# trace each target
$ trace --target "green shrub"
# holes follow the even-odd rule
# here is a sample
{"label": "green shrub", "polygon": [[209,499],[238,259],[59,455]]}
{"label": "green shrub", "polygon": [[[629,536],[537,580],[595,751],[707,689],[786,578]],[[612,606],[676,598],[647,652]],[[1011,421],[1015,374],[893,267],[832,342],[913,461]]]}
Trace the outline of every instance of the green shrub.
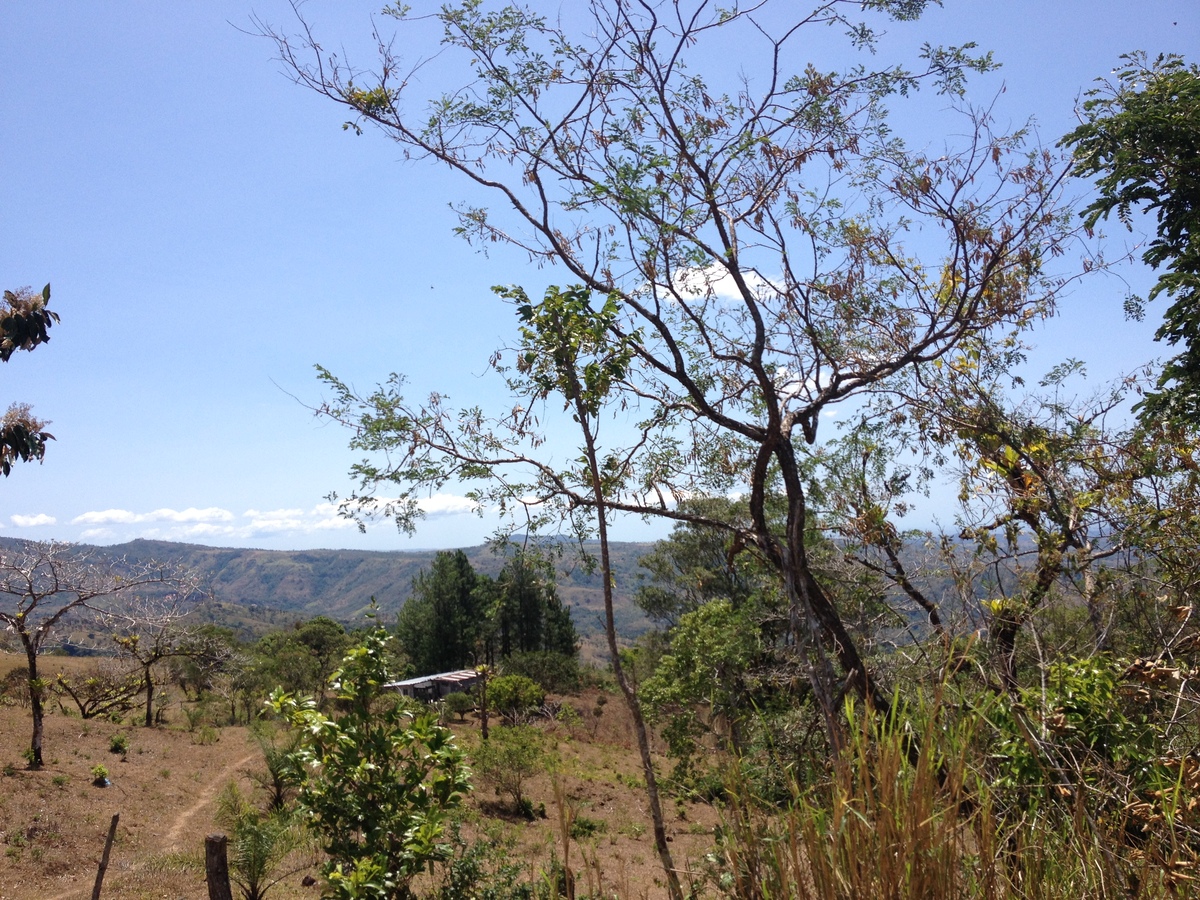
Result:
{"label": "green shrub", "polygon": [[570,836],[574,839],[578,840],[591,837],[604,832],[607,827],[605,821],[594,819],[581,815],[577,815],[571,824],[570,829]]}
{"label": "green shrub", "polygon": [[444,705],[446,712],[455,716],[459,722],[464,721],[465,714],[475,709],[476,705],[475,701],[469,694],[462,692],[455,692],[448,695],[444,700]]}
{"label": "green shrub", "polygon": [[301,778],[298,802],[330,858],[324,867],[328,896],[347,898],[407,896],[410,879],[451,855],[443,836],[447,814],[459,806],[470,787],[464,756],[455,744],[453,734],[427,714],[415,718],[381,688],[390,680],[386,667],[388,635],[381,628],[368,632],[360,646],[351,649],[330,682],[343,715],[334,720],[319,711],[311,698],[300,699],[280,691],[273,693],[270,704],[302,736],[293,757]]}
{"label": "green shrub", "polygon": [[303,775],[296,768],[294,756],[302,737],[294,731],[280,738],[272,726],[261,724],[252,729],[252,736],[262,752],[265,770],[251,770],[247,775],[265,792],[267,809],[271,811],[281,811],[288,805]]}
{"label": "green shrub", "polygon": [[263,900],[269,890],[283,879],[307,865],[285,869],[281,864],[290,853],[306,843],[307,835],[301,823],[291,810],[277,809],[265,812],[254,807],[231,781],[218,798],[217,823],[229,834],[228,859],[231,879],[240,887],[243,900]]}
{"label": "green shrub", "polygon": [[[1167,662],[1155,663],[1142,660],[1131,663],[1099,655],[1086,658],[1055,661],[1048,668],[1043,686],[1022,691],[1019,698],[999,700],[989,719],[997,727],[990,743],[995,767],[995,784],[1006,804],[1024,808],[1039,799],[1054,801],[1072,799],[1076,785],[1083,784],[1094,797],[1105,796],[1111,805],[1123,808],[1140,801],[1142,793],[1160,797],[1175,787],[1178,771],[1162,763],[1174,756],[1168,736],[1170,716],[1161,714],[1154,687],[1157,682],[1178,683],[1177,670]],[[1136,690],[1140,682],[1152,690]]]}
{"label": "green shrub", "polygon": [[[1104,897],[1165,898],[1187,896],[1195,854],[1182,839],[1188,811],[1147,793],[1136,805],[1110,793],[1099,773],[1082,765],[1089,753],[1140,742],[1140,727],[1127,732],[1122,721],[1098,713],[1109,708],[1109,676],[1087,665],[1068,663],[1057,688],[1045,687],[1051,718],[1042,725],[1063,729],[1064,690],[1087,711],[1066,743],[1041,742],[1036,732],[1044,712],[1033,706],[1013,711],[1011,701],[980,693],[914,710],[899,704],[889,716],[858,714],[848,703],[844,745],[815,784],[797,785],[784,809],[754,794],[740,765],[730,765],[718,851],[709,857],[711,880],[723,897],[795,897],[810,900],[859,897],[916,897],[933,900]],[[1020,715],[1011,726],[1026,733],[1025,747],[1041,761],[1030,760],[1032,781],[1019,786],[1008,781],[1015,759],[1004,741],[1006,714]]]}
{"label": "green shrub", "polygon": [[556,722],[566,728],[573,734],[576,730],[582,726],[583,719],[579,712],[572,704],[564,702],[559,709],[555,717]]}
{"label": "green shrub", "polygon": [[476,773],[482,782],[493,787],[497,795],[506,795],[512,800],[514,810],[532,819],[532,806],[528,806],[524,794],[524,785],[528,779],[546,768],[548,758],[541,732],[530,726],[514,726],[493,731],[487,741],[481,743],[473,758]]}
{"label": "green shrub", "polygon": [[204,725],[194,732],[192,738],[192,742],[198,745],[205,746],[213,744],[219,741],[220,737],[219,730],[209,725]]}
{"label": "green shrub", "polygon": [[491,680],[487,686],[489,707],[497,711],[510,724],[518,724],[545,702],[545,690],[530,678],[522,675],[502,675]]}
{"label": "green shrub", "polygon": [[532,900],[538,895],[531,884],[521,879],[526,867],[511,860],[508,846],[492,840],[478,840],[466,845],[455,829],[453,837],[457,850],[453,859],[447,866],[444,878],[433,896],[434,900],[462,900],[467,897],[476,900]]}
{"label": "green shrub", "polygon": [[200,702],[192,705],[183,704],[181,708],[186,721],[186,730],[190,733],[195,732],[199,727],[207,722],[209,717],[209,709],[208,704],[204,702]]}
{"label": "green shrub", "polygon": [[128,736],[123,733],[116,733],[110,738],[109,747],[109,752],[123,756],[127,755],[129,748],[129,743]]}
{"label": "green shrub", "polygon": [[563,653],[542,650],[511,654],[502,662],[505,674],[523,675],[550,690],[561,694],[578,690],[581,684],[581,676],[578,657]]}

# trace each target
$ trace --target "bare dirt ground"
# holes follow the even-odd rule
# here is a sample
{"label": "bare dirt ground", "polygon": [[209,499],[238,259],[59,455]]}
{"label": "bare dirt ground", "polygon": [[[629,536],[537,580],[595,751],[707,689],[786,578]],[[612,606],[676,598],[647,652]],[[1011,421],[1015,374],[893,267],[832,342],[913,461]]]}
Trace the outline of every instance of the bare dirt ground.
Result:
{"label": "bare dirt ground", "polygon": [[[72,900],[89,898],[112,814],[121,815],[102,897],[141,900],[204,898],[203,837],[218,830],[214,820],[217,795],[229,781],[240,781],[247,792],[253,789],[244,773],[260,766],[261,755],[244,726],[188,732],[177,702],[168,714],[168,724],[151,729],[99,719],[85,721],[55,710],[46,718],[45,769],[30,773],[22,757],[31,732],[28,710],[0,704],[0,900]],[[472,796],[463,827],[468,835],[487,835],[507,844],[509,857],[536,879],[564,851],[559,809],[587,822],[588,828],[567,846],[580,895],[657,898],[665,895],[632,735],[620,700],[613,695],[595,717],[597,692],[566,699],[584,714],[582,726],[541,725],[560,759],[555,773],[533,777],[526,791],[535,808],[544,807],[547,816],[530,822],[513,815],[491,792],[479,787]],[[711,849],[715,816],[710,808],[663,799],[676,866],[696,872],[703,855]],[[303,877],[318,874],[311,864],[271,890],[273,900],[320,897],[320,886],[302,886]],[[456,726],[468,748],[477,741],[477,722]],[[112,786],[93,786],[92,768],[106,766]],[[124,757],[109,750],[114,735],[126,735],[129,749]],[[0,677],[21,659],[0,655]],[[43,674],[52,677],[60,660],[45,658]],[[78,661],[61,660],[67,669]]]}

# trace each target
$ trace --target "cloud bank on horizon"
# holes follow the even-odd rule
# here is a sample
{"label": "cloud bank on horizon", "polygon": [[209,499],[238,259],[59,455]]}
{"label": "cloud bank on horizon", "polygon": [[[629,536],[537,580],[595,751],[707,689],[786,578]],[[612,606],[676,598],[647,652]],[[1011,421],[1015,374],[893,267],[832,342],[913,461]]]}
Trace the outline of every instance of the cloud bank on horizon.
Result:
{"label": "cloud bank on horizon", "polygon": [[[238,543],[270,537],[294,538],[343,532],[356,529],[356,522],[340,514],[338,504],[324,501],[309,508],[285,508],[269,510],[247,509],[239,515],[231,510],[219,507],[175,509],[161,508],[143,512],[117,508],[86,511],[63,523],[55,516],[44,513],[10,515],[11,530],[30,531],[51,526],[73,526],[77,531],[72,539],[100,543],[116,543],[138,538],[177,541],[218,541]],[[474,511],[474,506],[467,498],[449,494],[437,494],[419,502],[428,519],[460,516]]]}

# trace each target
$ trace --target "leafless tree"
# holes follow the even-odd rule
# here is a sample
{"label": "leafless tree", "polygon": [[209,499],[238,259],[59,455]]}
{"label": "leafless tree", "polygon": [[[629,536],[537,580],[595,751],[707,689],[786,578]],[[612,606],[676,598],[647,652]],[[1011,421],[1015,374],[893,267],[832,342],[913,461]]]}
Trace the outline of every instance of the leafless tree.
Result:
{"label": "leafless tree", "polygon": [[31,769],[43,766],[43,732],[45,684],[39,673],[39,655],[55,631],[71,617],[111,612],[127,592],[150,589],[152,585],[165,592],[190,593],[195,587],[195,581],[188,573],[154,563],[134,563],[96,559],[85,550],[71,544],[52,542],[38,542],[0,550],[0,623],[19,639],[26,657],[31,704],[32,730],[29,759]]}
{"label": "leafless tree", "polygon": [[141,690],[145,697],[144,725],[151,728],[154,723],[155,670],[159,662],[183,657],[208,659],[223,649],[210,636],[184,625],[196,597],[191,591],[127,598],[119,607],[108,609],[101,616],[112,632],[120,653],[135,662],[141,673]]}
{"label": "leafless tree", "polygon": [[59,698],[60,708],[64,708],[63,696],[69,697],[82,719],[87,719],[115,712],[124,713],[136,706],[138,697],[142,689],[141,673],[126,661],[120,661],[110,658],[102,658],[81,673],[75,674],[58,673],[51,688]]}

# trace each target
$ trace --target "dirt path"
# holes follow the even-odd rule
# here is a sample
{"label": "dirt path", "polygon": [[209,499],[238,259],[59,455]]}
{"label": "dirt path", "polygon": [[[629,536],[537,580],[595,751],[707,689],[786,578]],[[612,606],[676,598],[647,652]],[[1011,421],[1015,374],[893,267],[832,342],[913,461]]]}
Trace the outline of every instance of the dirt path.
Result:
{"label": "dirt path", "polygon": [[[220,790],[238,770],[250,763],[260,755],[258,751],[254,751],[235,762],[226,765],[198,794],[196,800],[192,805],[175,816],[165,836],[151,852],[162,852],[171,850],[176,848],[190,820],[213,801]],[[77,900],[77,898],[91,898],[91,880],[94,876],[94,870],[88,878],[88,886],[78,885],[70,889],[43,899],[45,900]],[[137,868],[136,862],[133,868]]]}
{"label": "dirt path", "polygon": [[231,774],[249,763],[260,754],[256,751],[248,754],[237,762],[227,765],[215,779],[211,780],[200,793],[195,803],[176,817],[167,833],[161,849],[166,850],[173,849],[178,842],[181,835],[190,819],[212,801],[220,789],[229,781]]}

